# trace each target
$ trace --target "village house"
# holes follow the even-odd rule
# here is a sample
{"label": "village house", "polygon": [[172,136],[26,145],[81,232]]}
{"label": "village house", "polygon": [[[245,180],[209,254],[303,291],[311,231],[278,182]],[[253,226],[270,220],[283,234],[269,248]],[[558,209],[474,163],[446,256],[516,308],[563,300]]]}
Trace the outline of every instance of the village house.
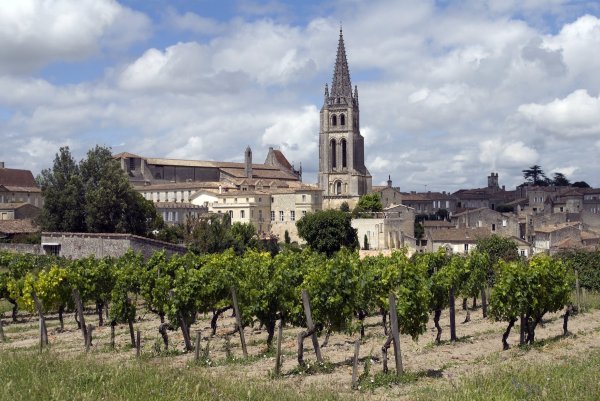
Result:
{"label": "village house", "polygon": [[[416,241],[414,237],[414,222],[415,214],[414,209],[403,205],[397,205],[384,208],[383,212],[371,213],[368,217],[362,218],[354,218],[351,223],[353,228],[357,229],[357,234],[361,249],[378,250],[385,250],[398,249],[404,247],[409,248],[411,253],[416,249]],[[367,248],[365,248],[365,237],[367,240]]]}
{"label": "village house", "polygon": [[423,241],[421,250],[427,252],[435,252],[442,247],[447,251],[453,254],[467,254],[476,248],[477,241],[490,235],[489,229],[484,228],[454,228],[442,230],[426,230],[424,236],[425,240]]}
{"label": "village house", "polygon": [[41,190],[35,181],[32,173],[28,170],[6,168],[4,162],[0,162],[0,203],[26,203],[41,208],[43,205]]}
{"label": "village house", "polygon": [[490,234],[496,234],[503,237],[510,237],[525,238],[525,233],[521,233],[518,216],[512,213],[501,213],[488,208],[477,208],[479,209],[467,210],[452,216],[452,222],[459,228],[484,228],[488,230]]}

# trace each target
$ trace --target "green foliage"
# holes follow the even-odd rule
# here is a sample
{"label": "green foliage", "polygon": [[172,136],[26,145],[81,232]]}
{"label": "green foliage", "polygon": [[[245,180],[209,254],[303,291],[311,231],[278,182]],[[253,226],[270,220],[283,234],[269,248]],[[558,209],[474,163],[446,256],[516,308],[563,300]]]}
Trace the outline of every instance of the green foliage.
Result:
{"label": "green foliage", "polygon": [[309,213],[296,222],[299,236],[304,239],[313,250],[324,253],[331,256],[343,247],[353,250],[359,247],[356,231],[351,225],[351,216],[346,213],[336,210],[326,210]]}
{"label": "green foliage", "polygon": [[522,170],[523,176],[526,180],[528,182],[534,185],[544,186],[548,186],[548,180],[545,175],[542,169],[539,165],[534,165],[526,169]]}
{"label": "green foliage", "polygon": [[339,210],[346,213],[350,212],[350,208],[348,202],[344,201],[340,206]]}
{"label": "green foliage", "polygon": [[552,184],[556,186],[570,186],[570,182],[563,173],[557,172],[558,173],[554,173],[554,177],[551,181]]}
{"label": "green foliage", "polygon": [[367,235],[365,233],[363,241],[363,249],[365,250],[369,250],[369,244]]}
{"label": "green foliage", "polygon": [[132,187],[108,148],[97,146],[88,152],[87,158],[76,164],[71,155],[68,147],[61,148],[54,161],[53,168],[44,170],[38,179],[45,201],[40,220],[43,229],[49,231],[88,232],[120,232],[147,235],[162,223],[151,201],[146,200]]}
{"label": "green foliage", "polygon": [[571,250],[560,253],[557,257],[559,258],[573,271],[577,270],[581,287],[596,291],[600,291],[600,250],[591,251],[579,250]]}
{"label": "green foliage", "polygon": [[353,217],[371,217],[371,213],[383,211],[383,206],[381,200],[380,195],[376,193],[364,194],[366,195],[361,196],[355,208],[353,209],[352,214]]}

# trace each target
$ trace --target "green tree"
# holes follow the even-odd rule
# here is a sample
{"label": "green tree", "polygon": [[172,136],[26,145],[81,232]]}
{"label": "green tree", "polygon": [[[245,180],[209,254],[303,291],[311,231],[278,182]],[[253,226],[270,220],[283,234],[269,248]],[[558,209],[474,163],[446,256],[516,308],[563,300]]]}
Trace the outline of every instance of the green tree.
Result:
{"label": "green tree", "polygon": [[563,173],[557,172],[558,173],[554,173],[554,177],[551,181],[553,185],[558,186],[568,186],[572,184],[570,182]]}
{"label": "green tree", "polygon": [[579,188],[590,188],[590,186],[587,182],[583,181],[576,181],[578,182],[574,182],[571,186]]}
{"label": "green tree", "polygon": [[68,147],[61,147],[55,157],[53,167],[42,171],[36,180],[41,187],[44,200],[44,205],[40,217],[40,222],[43,229],[49,231],[86,232],[84,202],[84,193],[78,166],[72,156]]}
{"label": "green tree", "polygon": [[108,148],[97,146],[88,152],[87,157],[76,165],[67,147],[61,148],[55,158],[53,168],[44,170],[38,178],[45,201],[40,220],[43,229],[51,231],[86,232],[118,232],[145,235],[162,224],[162,220],[158,216],[152,202],[146,200],[131,186]]}
{"label": "green tree", "polygon": [[344,201],[340,206],[340,211],[345,212],[350,212],[350,208],[348,202]]}
{"label": "green tree", "polygon": [[370,193],[362,196],[359,200],[356,206],[352,212],[353,217],[369,217],[369,213],[378,212],[383,211],[383,206],[379,194],[375,193]]}
{"label": "green tree", "polygon": [[354,250],[359,246],[356,230],[351,225],[351,216],[338,210],[326,210],[309,213],[296,222],[299,236],[305,240],[312,249],[318,252],[324,253],[330,256],[344,247]]}
{"label": "green tree", "polygon": [[540,165],[534,165],[526,169],[522,170],[523,176],[526,180],[526,181],[535,185],[545,186],[548,185],[547,179]]}

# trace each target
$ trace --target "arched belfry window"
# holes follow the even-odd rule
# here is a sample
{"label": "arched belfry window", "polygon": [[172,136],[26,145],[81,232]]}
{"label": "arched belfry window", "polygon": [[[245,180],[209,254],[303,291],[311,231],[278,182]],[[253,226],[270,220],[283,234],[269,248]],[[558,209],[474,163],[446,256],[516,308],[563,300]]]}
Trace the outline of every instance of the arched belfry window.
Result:
{"label": "arched belfry window", "polygon": [[339,181],[337,181],[335,185],[336,196],[337,195],[341,195],[342,193],[342,183]]}
{"label": "arched belfry window", "polygon": [[337,151],[336,140],[334,139],[332,140],[331,141],[331,167],[335,169],[336,167],[337,169]]}
{"label": "arched belfry window", "polygon": [[332,126],[336,126],[337,124],[337,116],[335,115],[333,115],[331,119],[331,122]]}
{"label": "arched belfry window", "polygon": [[347,144],[346,139],[342,139],[341,142],[341,148],[342,156],[341,154],[342,162],[342,168],[346,168],[347,166]]}
{"label": "arched belfry window", "polygon": [[340,116],[340,124],[341,126],[345,126],[345,116],[346,115],[342,114]]}

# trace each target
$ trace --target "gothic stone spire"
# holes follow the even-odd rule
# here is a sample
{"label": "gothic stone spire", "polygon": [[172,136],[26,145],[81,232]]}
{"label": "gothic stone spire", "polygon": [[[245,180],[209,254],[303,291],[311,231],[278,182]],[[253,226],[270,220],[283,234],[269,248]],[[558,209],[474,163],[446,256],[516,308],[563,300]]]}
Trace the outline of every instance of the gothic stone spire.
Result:
{"label": "gothic stone spire", "polygon": [[349,70],[346,55],[342,31],[340,27],[340,33],[335,66],[334,71],[333,80],[331,88],[331,97],[338,98],[347,98],[348,100],[352,99],[352,89]]}

